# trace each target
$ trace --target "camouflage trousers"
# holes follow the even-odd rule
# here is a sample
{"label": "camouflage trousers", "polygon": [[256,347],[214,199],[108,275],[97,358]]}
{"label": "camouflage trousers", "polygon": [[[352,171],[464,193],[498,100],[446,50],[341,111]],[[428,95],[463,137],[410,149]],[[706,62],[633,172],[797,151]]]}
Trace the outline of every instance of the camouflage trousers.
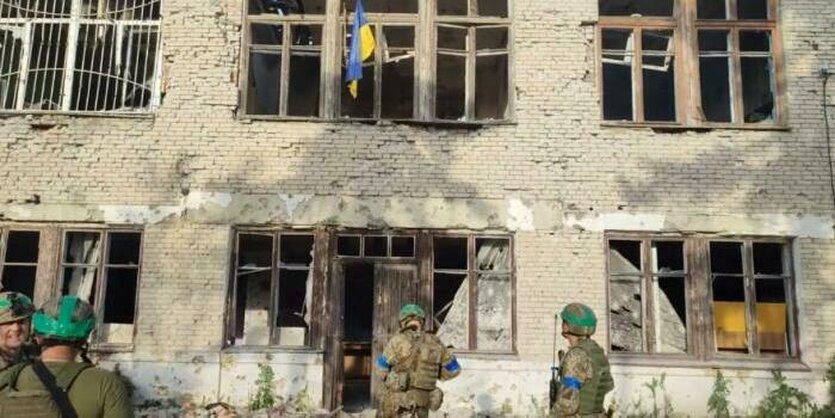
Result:
{"label": "camouflage trousers", "polygon": [[429,410],[429,396],[430,392],[417,389],[413,389],[405,391],[400,391],[386,390],[381,394],[379,406],[377,413],[377,418],[428,418]]}

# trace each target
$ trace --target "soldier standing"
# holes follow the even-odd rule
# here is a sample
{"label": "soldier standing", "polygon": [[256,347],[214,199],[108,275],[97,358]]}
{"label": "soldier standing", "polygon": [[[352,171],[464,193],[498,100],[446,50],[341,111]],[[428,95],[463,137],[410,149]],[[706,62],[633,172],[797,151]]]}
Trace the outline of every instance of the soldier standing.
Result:
{"label": "soldier standing", "polygon": [[457,376],[461,369],[456,359],[443,345],[437,336],[424,331],[425,312],[417,305],[409,304],[402,307],[399,313],[400,332],[388,341],[383,352],[376,360],[376,373],[384,384],[377,415],[380,418],[393,418],[406,417],[427,418],[430,410],[438,410],[443,402],[443,393],[436,385],[437,380],[448,380]]}
{"label": "soldier standing", "polygon": [[551,412],[551,417],[605,417],[603,403],[605,395],[615,387],[610,371],[609,364],[604,351],[590,336],[595,333],[597,320],[592,309],[585,305],[577,303],[571,303],[565,307],[559,315],[562,319],[562,336],[568,340],[569,349],[560,364],[560,384],[556,404]]}
{"label": "soldier standing", "polygon": [[96,323],[95,316],[91,305],[75,296],[64,296],[47,302],[32,317],[35,339],[41,350],[40,360],[18,364],[7,369],[0,377],[0,409],[4,418],[30,417],[128,418],[134,417],[130,397],[123,382],[115,373],[97,368],[87,362],[75,361],[78,356],[85,358],[87,340]]}
{"label": "soldier standing", "polygon": [[25,356],[25,346],[29,343],[30,325],[30,319],[35,309],[30,299],[21,293],[13,292],[2,292],[0,296],[0,370],[3,370],[23,360]]}

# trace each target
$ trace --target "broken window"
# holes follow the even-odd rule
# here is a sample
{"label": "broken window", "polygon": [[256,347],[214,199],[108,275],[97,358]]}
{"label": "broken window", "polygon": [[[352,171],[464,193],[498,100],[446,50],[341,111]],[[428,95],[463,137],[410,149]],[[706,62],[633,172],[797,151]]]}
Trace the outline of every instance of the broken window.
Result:
{"label": "broken window", "polygon": [[75,295],[93,305],[97,313],[98,323],[95,333],[94,340],[100,343],[115,344],[130,344],[133,340],[140,266],[141,248],[141,232],[112,230],[113,231],[65,231],[61,263],[61,293]]}
{"label": "broken window", "polygon": [[[376,42],[373,56],[363,63],[363,77],[358,84],[357,97],[353,98],[346,87],[341,90],[341,111],[343,117],[379,119],[412,119],[414,115],[415,31],[414,26],[388,25],[370,23]],[[343,55],[346,62],[350,43],[351,29],[350,25],[345,28],[346,37],[343,46]]]}
{"label": "broken window", "polygon": [[234,314],[231,319],[233,323],[234,344],[257,346],[275,345],[288,346],[303,346],[307,344],[307,337],[311,321],[310,312],[312,300],[314,235],[301,233],[277,233],[242,232],[237,235],[237,255],[234,282]]}
{"label": "broken window", "polygon": [[513,350],[513,284],[510,240],[506,238],[456,237],[434,237],[433,242],[433,321],[437,334],[445,343],[464,350],[508,352]]}
{"label": "broken window", "polygon": [[[730,354],[796,356],[794,333],[795,325],[792,313],[792,280],[787,242],[748,240],[708,240],[702,237],[684,238],[617,235],[607,239],[607,258],[609,310],[608,314],[610,350],[614,352],[675,354],[707,359]],[[701,322],[698,318],[713,318]]]}
{"label": "broken window", "polygon": [[757,353],[788,355],[793,352],[790,331],[791,326],[789,298],[791,282],[788,266],[788,248],[784,243],[743,241],[739,242],[711,242],[710,247],[713,321],[715,336],[715,349],[720,352]]}
{"label": "broken window", "polygon": [[[249,11],[244,39],[246,85],[242,95],[245,115],[275,117],[296,116],[361,119],[486,121],[507,119],[510,114],[510,61],[509,52],[510,24],[507,0],[461,0],[438,2],[436,10],[423,11],[425,4],[416,0],[393,1],[383,0],[363,0],[365,21],[374,38],[374,48],[371,56],[362,62],[362,76],[357,83],[355,98],[343,82],[350,48],[356,1],[350,0],[336,10],[326,10],[323,4],[312,11],[299,0],[249,0]],[[299,43],[299,37],[284,34],[290,25],[306,28],[317,27],[313,32],[331,34],[329,39],[319,42],[316,34],[312,43]],[[323,49],[337,48],[341,51],[342,60],[319,60]],[[297,67],[286,59],[292,51],[311,58]],[[324,74],[341,73],[338,85]],[[421,18],[421,13],[436,13],[430,19]],[[323,28],[327,21],[339,24],[332,28]],[[422,54],[416,47],[422,44],[427,46]]]}
{"label": "broken window", "polygon": [[369,257],[373,258],[393,257],[414,258],[414,245],[415,240],[414,236],[372,235],[357,235],[339,234],[337,237],[337,255],[343,257]]}
{"label": "broken window", "polygon": [[160,40],[160,0],[55,0],[47,1],[11,0],[0,4],[0,110],[24,112],[42,111],[127,113],[153,111],[159,106],[161,57]]}
{"label": "broken window", "polygon": [[683,242],[675,240],[623,240],[613,239],[608,241],[610,343],[611,351],[659,353],[687,353],[689,348],[687,333],[688,314],[686,296],[689,284],[685,263]]}
{"label": "broken window", "polygon": [[18,230],[0,230],[0,275],[2,279],[0,289],[4,291],[13,291],[22,293],[31,298],[35,297],[34,293],[39,253],[40,233],[36,231]]}
{"label": "broken window", "polygon": [[508,42],[509,28],[505,25],[485,25],[481,26],[439,23],[437,29],[436,87],[435,98],[436,117],[440,119],[462,120],[500,120],[507,118],[508,104]]}
{"label": "broken window", "polygon": [[[782,67],[782,58],[774,53],[777,39],[776,23],[773,18],[776,0],[731,1],[727,0],[681,0],[664,2],[629,0],[599,0],[600,11],[601,75],[602,114],[604,120],[624,122],[673,123],[690,125],[713,124],[731,125],[784,124],[780,108],[778,75]],[[695,50],[697,55],[679,54],[681,38],[692,41],[683,52]],[[680,75],[686,67],[698,75],[690,81]]]}

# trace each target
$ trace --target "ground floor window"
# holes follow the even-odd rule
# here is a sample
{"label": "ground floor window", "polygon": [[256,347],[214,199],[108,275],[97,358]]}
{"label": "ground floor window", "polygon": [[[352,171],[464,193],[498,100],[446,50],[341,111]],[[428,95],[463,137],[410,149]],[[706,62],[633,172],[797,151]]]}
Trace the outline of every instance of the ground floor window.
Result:
{"label": "ground floor window", "polygon": [[698,358],[718,358],[730,356],[757,357],[797,357],[796,317],[794,307],[794,280],[791,270],[791,249],[789,240],[764,238],[737,238],[647,236],[623,234],[611,234],[607,237],[609,329],[610,351],[621,353],[658,353],[688,355]]}
{"label": "ground floor window", "polygon": [[39,305],[59,293],[76,295],[92,304],[95,309],[98,323],[92,335],[91,343],[95,346],[128,346],[133,343],[141,265],[142,230],[128,228],[102,228],[97,225],[64,226],[44,224],[11,225],[0,227],[0,274],[3,290],[21,292],[30,297]]}

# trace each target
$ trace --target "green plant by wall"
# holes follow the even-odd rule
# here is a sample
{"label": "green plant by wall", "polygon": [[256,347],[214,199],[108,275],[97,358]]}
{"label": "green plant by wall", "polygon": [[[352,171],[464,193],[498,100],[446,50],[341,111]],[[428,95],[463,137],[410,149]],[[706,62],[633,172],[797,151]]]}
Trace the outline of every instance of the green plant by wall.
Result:
{"label": "green plant by wall", "polygon": [[789,416],[804,417],[810,417],[818,415],[818,409],[811,401],[809,395],[798,389],[788,384],[784,375],[779,371],[772,371],[772,382],[773,386],[766,396],[759,404],[756,409],[756,415],[765,418],[780,418]]}
{"label": "green plant by wall", "polygon": [[729,380],[725,378],[721,371],[722,370],[717,370],[711,395],[708,401],[708,411],[717,417],[722,418],[730,417],[730,413],[731,407],[729,399],[731,388],[731,384]]}
{"label": "green plant by wall", "polygon": [[630,406],[624,411],[624,415],[628,418],[651,418],[672,417],[676,416],[675,409],[670,396],[667,392],[665,386],[666,375],[662,373],[659,378],[653,378],[648,382],[644,383],[643,387],[649,391],[651,403],[651,410],[644,410],[644,401],[643,394],[639,394],[638,399],[633,399]]}
{"label": "green plant by wall", "polygon": [[268,361],[272,358],[268,355],[265,362],[258,364],[259,371],[259,375],[256,381],[256,392],[250,396],[249,407],[250,411],[272,408],[276,403],[276,397],[274,389],[274,382],[275,374]]}

